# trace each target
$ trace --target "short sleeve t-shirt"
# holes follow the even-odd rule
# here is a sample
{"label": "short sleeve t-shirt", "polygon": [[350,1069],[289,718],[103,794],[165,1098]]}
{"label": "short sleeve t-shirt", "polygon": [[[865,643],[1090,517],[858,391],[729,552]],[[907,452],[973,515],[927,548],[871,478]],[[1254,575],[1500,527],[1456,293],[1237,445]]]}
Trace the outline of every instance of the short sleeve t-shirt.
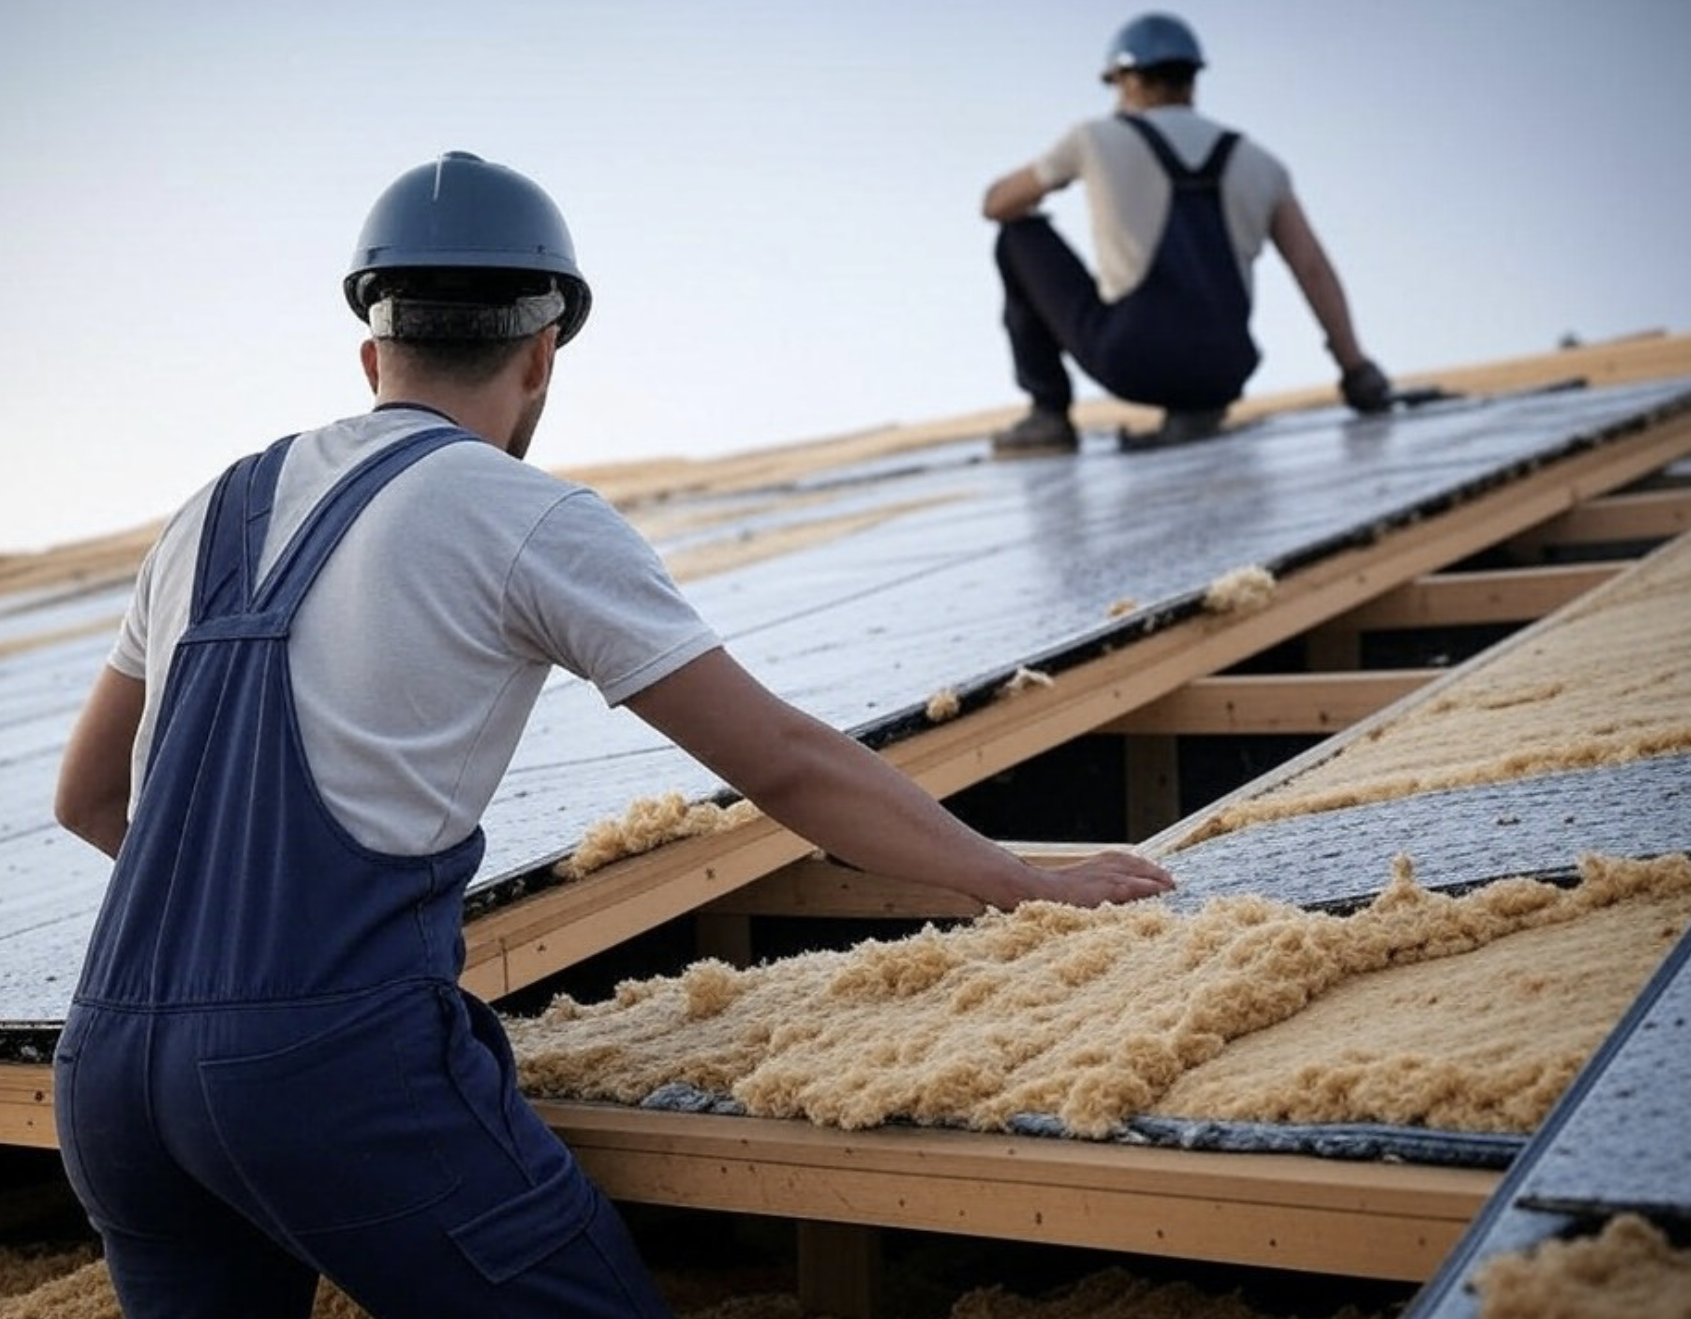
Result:
{"label": "short sleeve t-shirt", "polygon": [[[721,644],[719,638],[682,596],[653,549],[607,502],[589,488],[556,478],[479,441],[439,449],[394,478],[356,519],[301,605],[288,646],[298,720],[312,775],[335,817],[359,844],[392,855],[423,855],[451,845],[473,830],[503,775],[553,665],[594,684],[613,706]],[[146,705],[133,753],[133,783],[138,794],[175,642],[187,624],[197,546],[212,487],[207,485],[170,521],[144,563],[109,663],[146,684]],[[350,419],[296,437],[282,468],[260,572],[267,571],[292,533],[341,476],[380,448],[442,422],[429,410],[397,406]]]}
{"label": "short sleeve t-shirt", "polygon": [[[1047,189],[1061,188],[1079,178],[1085,185],[1097,266],[1097,283],[1102,300],[1113,303],[1133,291],[1146,274],[1168,217],[1172,189],[1161,165],[1139,133],[1116,116],[1078,123],[1031,166]],[[1240,137],[1222,176],[1222,206],[1231,242],[1248,295],[1253,287],[1252,268],[1267,236],[1276,206],[1292,192],[1289,173],[1277,158],[1247,137]],[[1166,137],[1176,156],[1191,168],[1201,165],[1226,128],[1186,106],[1160,106],[1141,116]]]}

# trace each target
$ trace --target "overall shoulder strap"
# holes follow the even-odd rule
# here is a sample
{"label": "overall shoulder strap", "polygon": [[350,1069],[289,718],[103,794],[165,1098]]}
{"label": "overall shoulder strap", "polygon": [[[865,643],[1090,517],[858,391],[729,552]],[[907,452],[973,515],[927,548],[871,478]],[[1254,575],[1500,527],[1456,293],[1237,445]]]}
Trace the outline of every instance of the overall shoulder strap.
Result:
{"label": "overall shoulder strap", "polygon": [[1205,160],[1192,175],[1194,182],[1216,186],[1241,136],[1235,131],[1226,131],[1218,138]]}
{"label": "overall shoulder strap", "polygon": [[476,440],[476,436],[453,425],[424,430],[386,447],[355,466],[321,499],[288,542],[253,597],[254,610],[291,616],[325,562],[360,513],[389,481],[435,450],[453,443]]}
{"label": "overall shoulder strap", "polygon": [[279,439],[263,451],[241,459],[224,472],[213,491],[207,509],[199,543],[190,609],[190,624],[197,624],[214,617],[242,612],[250,606],[257,579],[257,569],[272,510],[277,479],[293,436]]}
{"label": "overall shoulder strap", "polygon": [[1137,130],[1158,160],[1176,190],[1213,188],[1217,185],[1240,135],[1235,131],[1224,132],[1215,142],[1203,163],[1196,169],[1189,168],[1176,154],[1161,131],[1141,116],[1119,112],[1117,117]]}

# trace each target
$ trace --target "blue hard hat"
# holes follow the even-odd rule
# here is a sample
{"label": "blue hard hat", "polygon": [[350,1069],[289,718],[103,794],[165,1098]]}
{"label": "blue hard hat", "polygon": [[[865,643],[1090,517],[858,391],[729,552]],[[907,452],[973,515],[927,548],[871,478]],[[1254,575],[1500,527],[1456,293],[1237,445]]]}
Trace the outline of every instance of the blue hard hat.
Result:
{"label": "blue hard hat", "polygon": [[1202,69],[1205,63],[1197,38],[1191,28],[1179,18],[1165,13],[1148,13],[1135,18],[1119,30],[1107,49],[1102,79],[1108,83],[1119,71],[1171,64],[1182,64]]}
{"label": "blue hard hat", "polygon": [[[489,301],[523,304],[521,316],[484,315],[468,324],[474,337],[512,337],[532,333],[555,319],[560,344],[574,336],[588,315],[592,294],[577,265],[572,240],[561,212],[545,191],[522,174],[464,151],[451,151],[402,175],[378,197],[364,224],[342,289],[349,305],[362,321],[371,322],[372,308],[389,296],[394,280],[419,274],[455,278],[473,294],[481,274],[503,291]],[[508,292],[513,278],[530,277],[547,288],[543,297],[519,297]],[[534,323],[536,317],[553,308],[557,316]]]}

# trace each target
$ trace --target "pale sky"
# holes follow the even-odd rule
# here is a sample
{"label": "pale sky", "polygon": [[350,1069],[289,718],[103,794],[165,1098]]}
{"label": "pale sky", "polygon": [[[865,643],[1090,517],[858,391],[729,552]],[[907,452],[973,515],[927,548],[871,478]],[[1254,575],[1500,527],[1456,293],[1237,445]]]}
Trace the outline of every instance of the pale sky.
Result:
{"label": "pale sky", "polygon": [[[700,456],[1016,404],[980,195],[991,179],[1042,152],[1073,122],[1111,109],[1097,74],[1108,39],[1138,8],[1085,0],[1045,2],[682,0],[292,0],[9,0],[0,24],[0,551],[40,548],[161,517],[229,461],[277,436],[363,410],[368,401],[340,281],[370,202],[396,175],[449,149],[469,150],[528,173],[563,206],[596,301],[591,321],[561,363],[530,460],[551,467],[666,454]],[[1196,27],[1211,64],[1198,82],[1199,106],[1280,154],[1347,287],[1364,344],[1390,373],[1547,351],[1568,333],[1585,340],[1691,327],[1690,2],[1671,0],[1194,0],[1174,8]],[[1330,382],[1319,332],[1272,251],[1258,265],[1255,331],[1266,355],[1250,393]],[[1091,248],[1075,190],[1049,208],[1083,253]]]}

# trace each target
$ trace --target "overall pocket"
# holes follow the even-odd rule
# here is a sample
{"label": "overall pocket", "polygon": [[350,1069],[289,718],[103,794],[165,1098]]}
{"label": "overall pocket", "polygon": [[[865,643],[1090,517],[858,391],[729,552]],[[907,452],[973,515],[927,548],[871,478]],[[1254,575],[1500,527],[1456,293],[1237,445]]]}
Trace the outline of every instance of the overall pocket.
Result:
{"label": "overall pocket", "polygon": [[[458,1184],[433,1134],[439,1120],[443,1042],[431,993],[415,991],[352,1003],[334,1024],[286,1046],[265,1053],[201,1061],[200,1084],[211,1120],[225,1154],[262,1211],[291,1232],[306,1233],[372,1224],[409,1214],[450,1194]],[[296,1009],[306,1021],[323,1016],[323,1007]]]}

